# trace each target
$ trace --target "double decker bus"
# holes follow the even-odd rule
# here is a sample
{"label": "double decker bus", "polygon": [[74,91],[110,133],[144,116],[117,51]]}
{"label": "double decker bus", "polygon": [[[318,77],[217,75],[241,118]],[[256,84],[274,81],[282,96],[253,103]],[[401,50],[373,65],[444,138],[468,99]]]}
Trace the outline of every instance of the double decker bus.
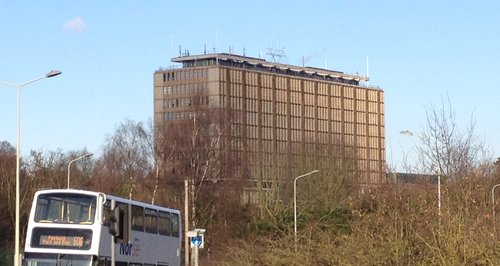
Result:
{"label": "double decker bus", "polygon": [[[61,266],[65,265],[80,266],[109,266],[113,257],[116,266],[165,266],[180,265],[181,259],[181,226],[180,211],[117,197],[98,192],[69,189],[38,190],[35,194],[28,223],[23,262],[23,266]],[[112,203],[122,211],[122,222],[125,238],[120,241],[115,241],[115,236],[110,234],[110,227],[114,221]],[[114,255],[110,254],[114,249]]]}

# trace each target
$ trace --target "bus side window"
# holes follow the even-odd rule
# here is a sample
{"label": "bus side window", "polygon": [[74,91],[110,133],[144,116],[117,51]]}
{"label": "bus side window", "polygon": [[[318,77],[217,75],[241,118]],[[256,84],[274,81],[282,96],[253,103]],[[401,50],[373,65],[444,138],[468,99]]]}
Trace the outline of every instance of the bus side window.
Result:
{"label": "bus side window", "polygon": [[159,210],[158,217],[158,228],[160,235],[169,236],[171,236],[171,225],[170,214],[166,212],[160,211]]}
{"label": "bus side window", "polygon": [[172,236],[177,237],[179,237],[179,215],[175,213],[171,213],[172,229]]}
{"label": "bus side window", "polygon": [[155,210],[146,208],[145,211],[145,228],[147,233],[151,233],[156,234],[158,233],[157,222],[157,211]]}
{"label": "bus side window", "polygon": [[140,231],[143,232],[144,230],[144,208],[140,206],[132,205],[132,230],[136,231]]}

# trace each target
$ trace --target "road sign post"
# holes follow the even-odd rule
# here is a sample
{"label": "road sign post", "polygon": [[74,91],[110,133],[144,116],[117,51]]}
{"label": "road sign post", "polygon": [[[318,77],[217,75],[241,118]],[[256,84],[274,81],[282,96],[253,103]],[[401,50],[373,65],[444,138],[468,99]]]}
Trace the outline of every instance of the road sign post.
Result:
{"label": "road sign post", "polygon": [[187,232],[187,237],[190,238],[190,247],[195,250],[194,251],[194,266],[198,266],[199,256],[199,249],[204,247],[204,237],[205,229],[195,229]]}

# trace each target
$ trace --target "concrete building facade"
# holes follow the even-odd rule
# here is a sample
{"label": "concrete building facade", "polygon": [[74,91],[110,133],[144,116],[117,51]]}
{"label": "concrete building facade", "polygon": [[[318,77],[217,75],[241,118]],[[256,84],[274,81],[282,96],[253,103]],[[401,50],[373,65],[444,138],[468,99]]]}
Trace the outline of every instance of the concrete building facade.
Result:
{"label": "concrete building facade", "polygon": [[254,168],[246,170],[251,178],[259,179],[275,171],[276,158],[292,161],[300,156],[300,151],[335,151],[325,152],[325,156],[349,156],[355,163],[359,178],[357,182],[368,185],[379,184],[385,182],[386,170],[384,99],[383,90],[367,86],[368,78],[320,68],[306,67],[270,62],[263,59],[223,53],[181,56],[172,59],[173,62],[182,64],[182,68],[160,69],[154,73],[154,122],[157,127],[179,120],[187,119],[191,116],[193,101],[216,108],[233,110],[237,115],[231,123],[238,128],[230,137],[237,140],[232,151],[260,166],[257,172]]}

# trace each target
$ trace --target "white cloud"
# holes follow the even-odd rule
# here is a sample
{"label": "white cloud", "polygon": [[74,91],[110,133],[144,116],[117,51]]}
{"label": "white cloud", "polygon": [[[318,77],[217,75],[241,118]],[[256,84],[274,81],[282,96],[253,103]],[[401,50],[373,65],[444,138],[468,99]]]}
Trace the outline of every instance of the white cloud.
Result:
{"label": "white cloud", "polygon": [[69,32],[70,31],[83,32],[86,28],[86,24],[84,20],[80,17],[76,17],[72,19],[65,22],[64,23],[63,28],[64,30]]}

